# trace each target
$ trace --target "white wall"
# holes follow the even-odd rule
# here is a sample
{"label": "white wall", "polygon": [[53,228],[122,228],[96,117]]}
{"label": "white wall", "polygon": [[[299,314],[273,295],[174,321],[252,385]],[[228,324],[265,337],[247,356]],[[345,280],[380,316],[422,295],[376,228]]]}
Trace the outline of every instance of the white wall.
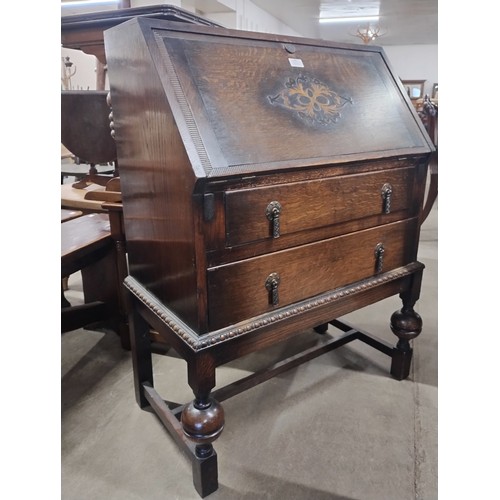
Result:
{"label": "white wall", "polygon": [[[76,69],[75,75],[71,78],[72,90],[96,90],[96,58],[79,50],[68,49],[66,48],[61,48],[61,58],[68,56]],[[63,88],[61,82],[61,89]]]}
{"label": "white wall", "polygon": [[383,46],[384,50],[395,73],[403,80],[426,80],[424,87],[424,94],[431,95],[433,83],[438,83],[438,45],[406,45],[402,46]]}
{"label": "white wall", "polygon": [[[406,45],[402,46],[383,46],[392,67],[397,75],[404,80],[426,80],[424,87],[424,93],[431,94],[433,84],[438,82],[438,45]],[[233,12],[197,13],[228,28],[297,36],[302,35],[257,6],[250,0],[219,0],[220,3],[230,8]],[[74,89],[96,89],[95,58],[78,51],[63,48],[61,57],[68,55],[77,67],[77,72],[72,79]],[[170,0],[166,2],[149,0],[131,0],[132,7],[167,3],[194,12],[193,0]]]}
{"label": "white wall", "polygon": [[259,32],[298,36],[302,36],[299,33],[292,29],[290,27],[257,6],[250,0],[235,0],[234,3],[236,7],[236,29]]}
{"label": "white wall", "polygon": [[222,12],[218,13],[210,13],[203,16],[212,21],[221,25],[226,28],[231,29],[236,29],[237,19],[236,12]]}

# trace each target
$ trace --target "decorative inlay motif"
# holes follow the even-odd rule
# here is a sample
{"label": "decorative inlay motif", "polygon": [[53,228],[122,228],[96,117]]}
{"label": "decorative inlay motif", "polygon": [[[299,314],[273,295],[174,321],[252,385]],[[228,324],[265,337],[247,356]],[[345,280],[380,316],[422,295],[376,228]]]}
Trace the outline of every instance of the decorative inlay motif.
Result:
{"label": "decorative inlay motif", "polygon": [[300,75],[295,78],[291,77],[285,82],[284,87],[279,93],[274,96],[268,96],[270,103],[284,108],[293,112],[304,122],[309,125],[314,126],[319,125],[325,127],[329,127],[336,123],[341,116],[340,110],[348,103],[353,104],[352,98],[341,96],[319,80],[305,75]]}

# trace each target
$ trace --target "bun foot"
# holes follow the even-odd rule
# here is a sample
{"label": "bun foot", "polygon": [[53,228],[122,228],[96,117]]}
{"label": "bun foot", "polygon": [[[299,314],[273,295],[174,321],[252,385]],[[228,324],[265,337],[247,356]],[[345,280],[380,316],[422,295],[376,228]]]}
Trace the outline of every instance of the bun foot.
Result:
{"label": "bun foot", "polygon": [[184,433],[195,445],[195,455],[192,462],[193,470],[193,481],[195,488],[202,498],[217,490],[218,486],[218,478],[217,455],[211,443],[218,438],[222,432],[224,427],[224,411],[222,405],[212,398],[208,398],[205,400],[196,400],[187,405],[184,409],[181,415],[181,423]]}

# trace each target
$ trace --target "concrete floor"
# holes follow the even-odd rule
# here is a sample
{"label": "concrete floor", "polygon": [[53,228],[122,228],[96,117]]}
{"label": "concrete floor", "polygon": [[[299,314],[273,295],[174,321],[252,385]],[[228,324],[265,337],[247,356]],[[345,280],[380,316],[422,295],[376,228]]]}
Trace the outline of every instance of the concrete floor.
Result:
{"label": "concrete floor", "polygon": [[[437,500],[437,384],[438,380],[437,289],[437,203],[423,226],[418,259],[426,265],[421,296],[416,308],[424,322],[423,332],[414,342],[414,357],[410,378],[399,383],[389,376],[390,361],[388,357],[357,341],[335,350],[224,402],[226,425],[221,437],[215,443],[219,464],[219,489],[208,497],[212,500],[311,499],[348,500]],[[61,453],[62,495],[63,500],[131,500],[200,499],[193,487],[190,462],[179,450],[154,414],[141,410],[135,402],[130,353],[122,350],[116,334],[78,329],[62,336],[62,449]],[[304,331],[292,341],[236,361],[218,369],[218,388],[303,347],[323,342],[325,337],[311,331]],[[187,383],[185,363],[172,351],[165,356],[154,356],[155,386],[163,398],[186,403],[193,398]],[[390,314],[401,306],[397,296],[343,317],[347,321],[392,343],[397,342],[388,325]],[[71,277],[68,298],[74,301],[81,297],[81,285],[76,275]],[[336,333],[331,326],[328,335]]]}

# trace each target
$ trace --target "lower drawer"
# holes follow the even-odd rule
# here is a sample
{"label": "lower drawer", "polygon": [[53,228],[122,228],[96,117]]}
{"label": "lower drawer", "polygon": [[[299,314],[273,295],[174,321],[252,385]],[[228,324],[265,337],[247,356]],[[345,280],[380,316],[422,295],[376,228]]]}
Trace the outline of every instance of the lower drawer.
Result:
{"label": "lower drawer", "polygon": [[413,218],[273,253],[207,269],[209,328],[215,330],[272,310],[348,284],[404,265],[415,260],[418,229],[417,219]]}

